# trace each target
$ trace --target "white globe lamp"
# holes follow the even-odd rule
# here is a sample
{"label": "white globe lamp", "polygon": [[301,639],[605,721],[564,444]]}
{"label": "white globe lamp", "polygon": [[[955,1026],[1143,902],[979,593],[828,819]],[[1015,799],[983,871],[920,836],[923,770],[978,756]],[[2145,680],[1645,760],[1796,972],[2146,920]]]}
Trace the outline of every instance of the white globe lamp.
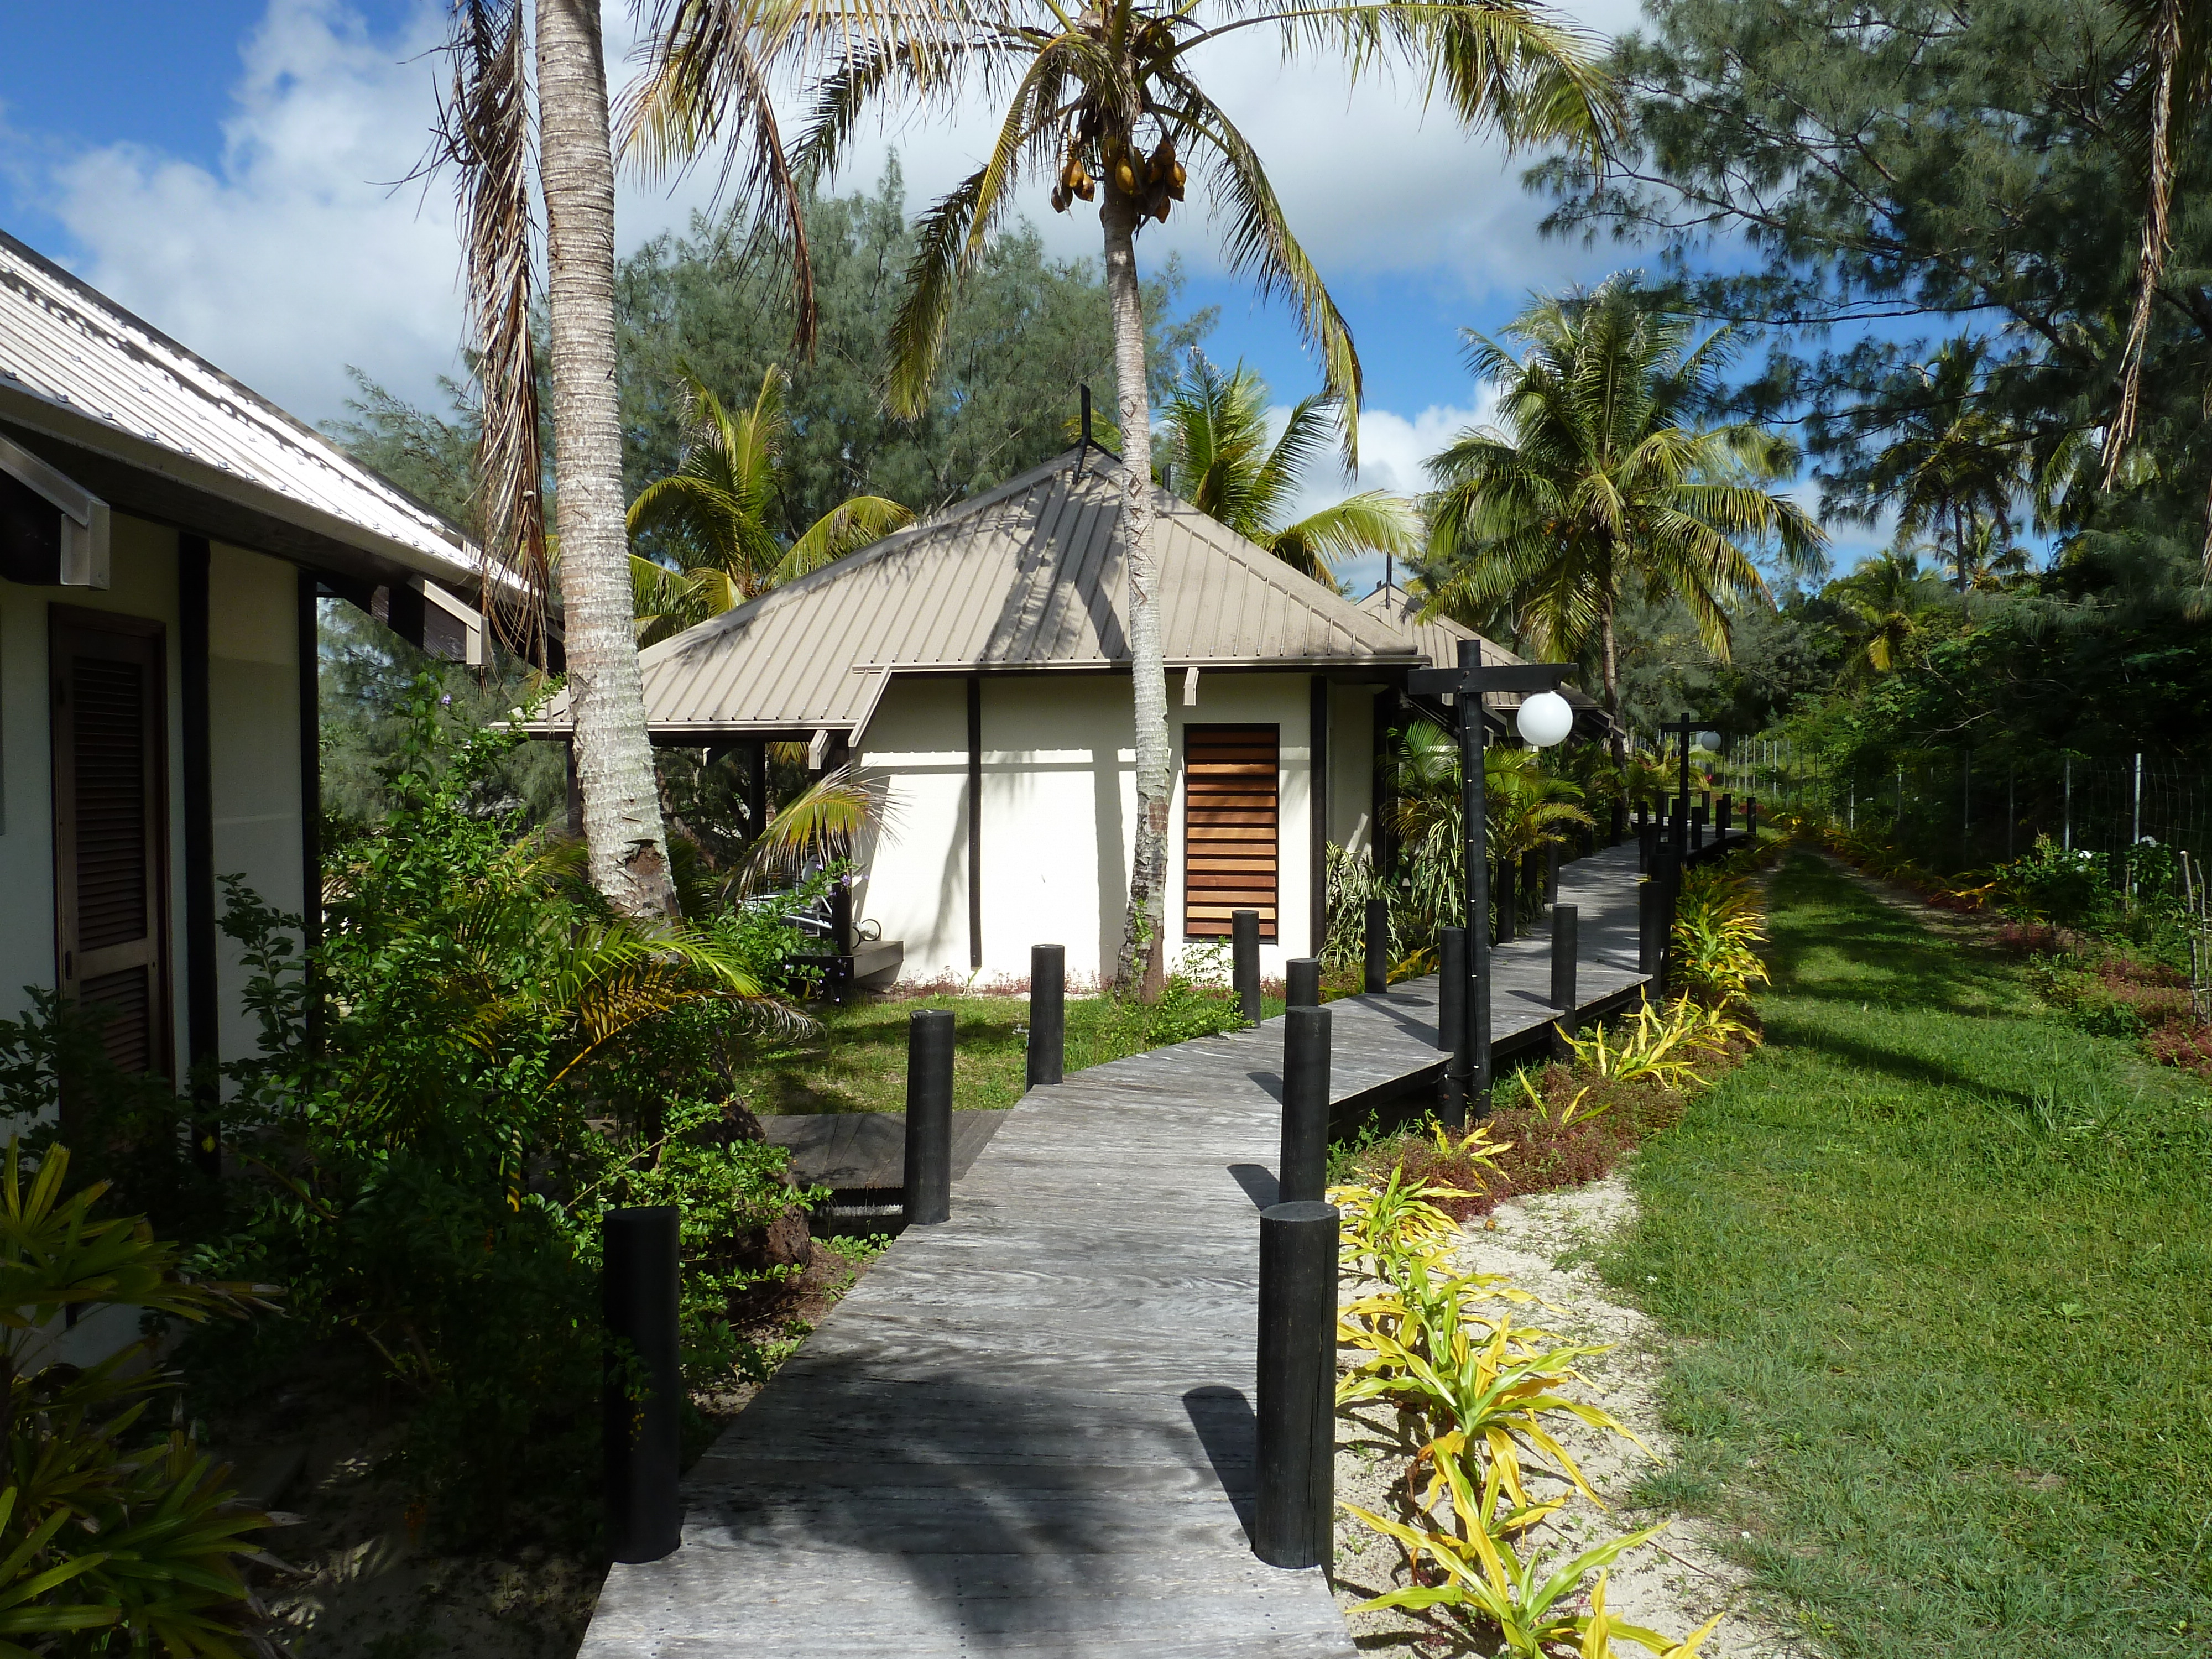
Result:
{"label": "white globe lamp", "polygon": [[1557,745],[1569,735],[1574,723],[1574,711],[1568,701],[1556,691],[1543,691],[1526,698],[1519,708],[1516,725],[1520,737],[1534,748],[1543,749]]}
{"label": "white globe lamp", "polygon": [[1699,747],[1708,753],[1717,753],[1722,746],[1722,736],[1717,731],[1705,731],[1698,734],[1697,741]]}

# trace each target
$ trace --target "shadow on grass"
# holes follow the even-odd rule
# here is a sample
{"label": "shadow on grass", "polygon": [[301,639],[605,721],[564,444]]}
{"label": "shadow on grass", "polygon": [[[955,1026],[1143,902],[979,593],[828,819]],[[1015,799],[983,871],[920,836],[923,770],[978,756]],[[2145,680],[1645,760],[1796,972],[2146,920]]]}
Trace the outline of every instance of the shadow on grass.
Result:
{"label": "shadow on grass", "polygon": [[1990,995],[1992,979],[2010,981],[2011,966],[1992,952],[1936,937],[1912,916],[1880,902],[1850,877],[1813,854],[1794,853],[1775,874],[1771,889],[1772,921],[1767,956],[1777,994],[1836,1002],[1866,1001],[1876,996],[1886,1005],[1965,1015],[1988,1014],[1997,1005]]}

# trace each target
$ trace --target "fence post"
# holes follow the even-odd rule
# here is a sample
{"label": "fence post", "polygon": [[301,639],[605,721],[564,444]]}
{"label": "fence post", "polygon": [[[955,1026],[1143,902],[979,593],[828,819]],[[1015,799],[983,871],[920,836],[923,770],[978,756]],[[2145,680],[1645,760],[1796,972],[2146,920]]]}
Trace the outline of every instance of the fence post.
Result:
{"label": "fence post", "polygon": [[1326,1008],[1299,1006],[1287,1010],[1283,1055],[1283,1094],[1277,1194],[1280,1202],[1318,1200],[1325,1195],[1328,1138],[1330,1109],[1331,1013]]}
{"label": "fence post", "polygon": [[1257,1508],[1254,1551],[1261,1560],[1275,1567],[1300,1569],[1325,1565],[1333,1555],[1334,1360],[1340,1215],[1334,1206],[1316,1200],[1279,1203],[1261,1212],[1257,1370]]}
{"label": "fence post", "polygon": [[1558,896],[1559,858],[1559,844],[1555,841],[1547,843],[1544,855],[1544,896],[1547,905],[1556,905]]}
{"label": "fence post", "polygon": [[1364,991],[1370,995],[1387,992],[1388,983],[1389,932],[1388,900],[1376,896],[1366,901],[1365,917]]}
{"label": "fence post", "polygon": [[1577,1029],[1578,906],[1570,904],[1556,906],[1553,909],[1551,1004],[1561,1011],[1559,1024],[1569,1035]]}
{"label": "fence post", "polygon": [[1471,1055],[1468,1044],[1467,1001],[1468,976],[1465,929],[1454,926],[1440,929],[1437,1048],[1449,1053],[1446,1068],[1438,1083],[1438,1120],[1448,1127],[1463,1127]]}
{"label": "fence post", "polygon": [[1232,909],[1232,976],[1245,1024],[1258,1024],[1262,1014],[1260,963],[1260,920],[1257,909]]}
{"label": "fence post", "polygon": [[1059,945],[1040,945],[1032,946],[1026,1077],[1026,1087],[1056,1085],[1063,1082],[1065,1059],[1065,947]]}
{"label": "fence post", "polygon": [[[603,1371],[604,1502],[610,1554],[618,1563],[645,1563],[662,1559],[680,1546],[682,1514],[678,1494],[683,1390],[678,1356],[680,1285],[678,1208],[673,1205],[613,1208],[603,1216],[602,1310],[607,1343]],[[629,1392],[632,1356],[641,1366],[646,1393],[635,1400]]]}
{"label": "fence post", "polygon": [[1494,940],[1501,945],[1511,942],[1516,939],[1517,901],[1516,878],[1516,860],[1508,859],[1499,861],[1492,887],[1492,897],[1496,913]]}
{"label": "fence post", "polygon": [[1638,971],[1649,976],[1656,973],[1656,933],[1654,922],[1658,890],[1656,876],[1648,876],[1638,880],[1635,888],[1638,902]]}
{"label": "fence post", "polygon": [[1620,845],[1626,833],[1626,805],[1624,801],[1615,800],[1611,804],[1607,817],[1608,848],[1614,848]]}
{"label": "fence post", "polygon": [[1637,845],[1637,871],[1639,875],[1648,873],[1651,857],[1651,837],[1649,814],[1639,805],[1635,825]]}
{"label": "fence post", "polygon": [[939,1224],[949,1218],[954,1017],[950,1010],[923,1010],[910,1014],[904,1150],[904,1208],[908,1225]]}

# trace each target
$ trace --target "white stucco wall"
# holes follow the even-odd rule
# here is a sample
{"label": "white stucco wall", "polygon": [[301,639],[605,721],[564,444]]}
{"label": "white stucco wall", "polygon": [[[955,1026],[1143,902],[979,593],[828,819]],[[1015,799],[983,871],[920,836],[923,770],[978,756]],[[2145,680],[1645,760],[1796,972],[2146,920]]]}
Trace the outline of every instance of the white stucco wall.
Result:
{"label": "white stucco wall", "polygon": [[[1072,981],[1110,977],[1124,916],[1136,802],[1129,682],[1121,676],[1069,673],[988,677],[982,681],[981,983],[1025,976],[1033,943],[1063,944]],[[887,779],[890,823],[869,855],[856,912],[905,944],[905,980],[966,979],[971,975],[968,897],[966,681],[951,678],[895,679],[859,746],[859,762]],[[1167,902],[1171,953],[1182,953],[1182,728],[1186,723],[1269,723],[1279,727],[1279,938],[1262,945],[1262,973],[1278,976],[1286,958],[1310,953],[1310,680],[1304,674],[1215,674],[1202,676],[1197,707],[1182,705],[1181,675],[1171,677],[1169,714],[1176,769]],[[1364,836],[1370,803],[1370,705],[1365,687],[1334,690],[1330,824],[1334,839]]]}
{"label": "white stucco wall", "polygon": [[[161,621],[167,679],[170,896],[175,1053],[185,1054],[183,933],[182,729],[175,532],[119,514],[112,520],[111,586],[106,590],[31,587],[0,581],[0,1012],[14,1018],[28,1007],[22,987],[54,983],[53,851],[52,836],[49,616],[54,604]],[[269,902],[297,911],[301,899],[293,567],[217,544],[210,556],[210,685],[215,869],[243,873]],[[222,1054],[228,1059],[251,1048],[252,1028],[237,1006],[242,979],[230,941],[219,940]]]}
{"label": "white stucco wall", "polygon": [[[302,909],[301,787],[298,753],[297,570],[284,562],[216,544],[210,558],[210,679],[213,866],[217,877],[241,873],[265,902],[290,914]],[[226,1060],[253,1052],[258,1029],[240,1002],[246,980],[233,940],[217,938],[220,1053]],[[219,884],[216,901],[219,917],[225,902]]]}

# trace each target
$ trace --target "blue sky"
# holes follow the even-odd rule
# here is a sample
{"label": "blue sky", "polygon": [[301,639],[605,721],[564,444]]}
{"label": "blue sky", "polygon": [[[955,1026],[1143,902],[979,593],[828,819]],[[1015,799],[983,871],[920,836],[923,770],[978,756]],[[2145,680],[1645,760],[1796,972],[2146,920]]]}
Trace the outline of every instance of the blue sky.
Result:
{"label": "blue sky", "polygon": [[[417,398],[456,367],[460,320],[450,199],[434,188],[393,188],[421,157],[440,67],[428,54],[441,34],[441,0],[76,0],[68,5],[0,0],[8,50],[0,59],[0,224],[309,421],[340,413],[349,363]],[[1601,280],[1626,256],[1544,240],[1535,229],[1544,206],[1519,186],[1522,162],[1423,112],[1409,89],[1386,82],[1347,88],[1340,71],[1284,64],[1249,34],[1206,69],[1214,88],[1264,155],[1301,235],[1352,324],[1367,376],[1361,486],[1418,489],[1421,459],[1479,415],[1481,402],[1459,362],[1459,329],[1498,327],[1534,289]],[[1285,312],[1261,305],[1223,270],[1196,191],[1189,209],[1139,243],[1142,258],[1178,252],[1191,276],[1186,302],[1219,306],[1212,355],[1251,362],[1286,403],[1317,380]],[[915,208],[968,171],[988,137],[978,110],[878,134],[838,184],[868,186],[896,147]],[[671,191],[625,186],[618,218],[623,247],[686,221],[710,182],[696,179]],[[1056,253],[1096,256],[1096,215],[1053,216],[1041,197],[1027,207]],[[1633,26],[1635,0],[1577,0],[1566,9],[1597,33]],[[607,0],[611,53],[620,55],[625,6]]]}

